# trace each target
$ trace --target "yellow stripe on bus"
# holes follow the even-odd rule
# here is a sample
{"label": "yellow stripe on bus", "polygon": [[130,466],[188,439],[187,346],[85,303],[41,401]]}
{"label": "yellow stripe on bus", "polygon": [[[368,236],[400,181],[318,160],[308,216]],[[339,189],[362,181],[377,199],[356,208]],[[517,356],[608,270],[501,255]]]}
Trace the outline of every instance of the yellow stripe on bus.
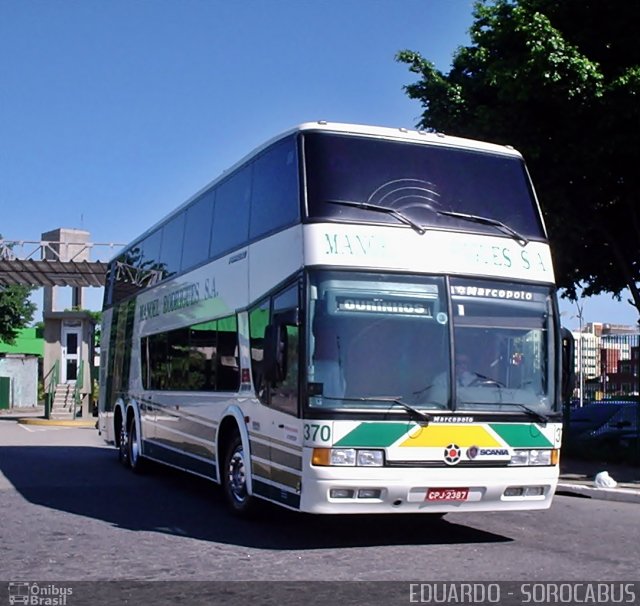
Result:
{"label": "yellow stripe on bus", "polygon": [[495,447],[504,446],[504,444],[496,439],[495,436],[482,426],[475,426],[451,424],[452,425],[430,425],[427,427],[417,427],[408,438],[396,445],[402,447],[445,447],[451,444],[455,444],[461,447],[469,447],[473,446],[484,447]]}

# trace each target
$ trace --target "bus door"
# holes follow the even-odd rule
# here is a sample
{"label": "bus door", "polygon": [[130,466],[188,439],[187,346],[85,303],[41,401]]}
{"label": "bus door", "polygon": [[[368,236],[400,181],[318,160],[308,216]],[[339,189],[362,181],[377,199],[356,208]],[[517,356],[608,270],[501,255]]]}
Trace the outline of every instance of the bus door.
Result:
{"label": "bus door", "polygon": [[[263,351],[255,357],[262,359],[260,364],[253,364],[257,394],[261,404],[255,416],[262,435],[268,442],[268,453],[264,452],[269,462],[268,469],[260,468],[261,473],[267,473],[270,481],[269,498],[294,506],[299,497],[301,470],[302,424],[300,418],[299,391],[299,366],[298,285],[294,284],[271,298],[268,324],[264,326]],[[254,320],[251,333],[253,342],[257,343],[255,328],[258,316],[258,309],[249,315]],[[264,448],[261,439],[258,451]],[[267,307],[263,304],[263,314]],[[257,452],[253,447],[252,454]]]}

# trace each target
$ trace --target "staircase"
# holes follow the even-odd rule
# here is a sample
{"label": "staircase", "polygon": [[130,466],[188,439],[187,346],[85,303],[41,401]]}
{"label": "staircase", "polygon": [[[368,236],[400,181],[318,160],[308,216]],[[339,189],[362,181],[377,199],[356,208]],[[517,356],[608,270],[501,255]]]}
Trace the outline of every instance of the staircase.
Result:
{"label": "staircase", "polygon": [[73,419],[74,407],[74,384],[65,383],[63,384],[57,384],[54,395],[53,403],[51,411],[51,419],[64,420]]}

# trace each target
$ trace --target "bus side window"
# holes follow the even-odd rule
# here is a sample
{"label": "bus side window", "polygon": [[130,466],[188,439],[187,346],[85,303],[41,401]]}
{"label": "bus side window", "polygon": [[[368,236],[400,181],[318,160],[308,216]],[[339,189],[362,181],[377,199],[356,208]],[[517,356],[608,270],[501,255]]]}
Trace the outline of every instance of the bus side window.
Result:
{"label": "bus side window", "polygon": [[258,398],[265,404],[294,415],[298,415],[299,355],[299,327],[289,320],[282,328],[286,333],[286,375],[273,386],[264,378],[265,332],[268,324],[275,321],[280,322],[283,317],[296,316],[298,305],[298,287],[297,283],[275,296],[270,300],[264,300],[249,310],[250,341],[252,374],[254,389]]}
{"label": "bus side window", "polygon": [[218,322],[218,353],[216,361],[216,383],[218,391],[237,391],[240,384],[237,330],[237,321],[236,316],[230,316]]}
{"label": "bus side window", "polygon": [[265,391],[265,387],[263,379],[264,336],[265,330],[269,320],[270,302],[268,299],[259,303],[249,311],[250,340],[251,360],[251,367],[254,389],[257,396],[264,401]]}
{"label": "bus side window", "polygon": [[[282,381],[270,388],[270,405],[284,412],[294,415],[298,415],[299,355],[299,327],[294,324],[294,320],[290,319],[286,324],[286,374]],[[272,310],[271,321],[275,321],[277,318],[292,317],[297,316],[298,302],[298,284],[296,283],[274,297]]]}
{"label": "bus side window", "polygon": [[298,409],[298,375],[299,367],[298,363],[299,341],[299,328],[296,326],[286,325],[287,339],[287,373],[283,380],[270,390],[271,392],[270,404],[273,407],[293,415],[297,415]]}

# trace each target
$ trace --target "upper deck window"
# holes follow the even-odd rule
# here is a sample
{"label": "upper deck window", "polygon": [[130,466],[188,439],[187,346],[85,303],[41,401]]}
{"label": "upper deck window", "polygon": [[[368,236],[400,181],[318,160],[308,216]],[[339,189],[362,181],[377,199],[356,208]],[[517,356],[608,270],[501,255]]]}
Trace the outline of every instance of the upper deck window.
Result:
{"label": "upper deck window", "polygon": [[500,235],[502,231],[493,226],[444,215],[437,212],[455,212],[478,216],[501,222],[528,239],[545,239],[544,230],[523,161],[519,157],[442,146],[418,144],[374,138],[322,133],[305,133],[304,148],[308,210],[308,218],[313,220],[328,219],[349,222],[369,222],[375,224],[399,224],[397,218],[389,214],[355,207],[349,202],[386,207],[398,211],[419,225]]}
{"label": "upper deck window", "polygon": [[211,186],[187,205],[178,210],[152,232],[130,245],[110,264],[104,302],[105,308],[175,275],[193,270],[207,261],[215,259],[300,222],[299,167],[296,136],[289,136],[276,142]]}

